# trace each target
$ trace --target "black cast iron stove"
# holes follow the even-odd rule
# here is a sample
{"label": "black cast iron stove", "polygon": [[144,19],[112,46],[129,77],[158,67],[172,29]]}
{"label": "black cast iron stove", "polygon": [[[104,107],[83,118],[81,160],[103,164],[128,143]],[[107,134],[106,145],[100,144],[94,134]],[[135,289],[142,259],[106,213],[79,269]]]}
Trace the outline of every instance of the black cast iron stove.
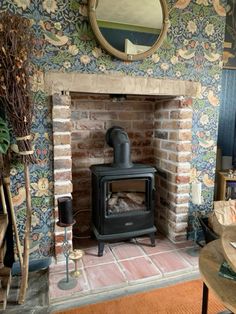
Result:
{"label": "black cast iron stove", "polygon": [[154,224],[155,177],[155,168],[148,165],[140,164],[131,162],[130,143],[127,133],[120,127],[116,126],[109,129],[106,134],[106,141],[109,146],[113,147],[114,160],[112,164],[106,164],[92,165],[90,168],[92,175],[92,228],[98,242],[98,256],[103,256],[104,243],[108,241],[127,239],[146,234],[150,235],[151,245],[155,247],[155,234],[156,228]]}

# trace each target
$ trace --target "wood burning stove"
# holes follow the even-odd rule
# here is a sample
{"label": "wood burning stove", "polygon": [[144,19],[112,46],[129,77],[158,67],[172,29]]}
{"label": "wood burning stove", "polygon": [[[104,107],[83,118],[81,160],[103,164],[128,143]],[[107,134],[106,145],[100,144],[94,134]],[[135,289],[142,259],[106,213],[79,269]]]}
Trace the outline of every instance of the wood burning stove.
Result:
{"label": "wood burning stove", "polygon": [[147,165],[132,163],[130,159],[130,145],[127,133],[121,127],[112,127],[107,131],[106,138],[107,143],[114,148],[114,162],[111,164],[105,164],[93,165],[90,167],[92,175],[92,225],[93,231],[98,241],[98,256],[103,256],[104,244],[106,241],[126,239],[142,235],[149,234],[151,241],[151,245],[155,246],[155,234],[156,228],[154,225],[154,211],[155,189],[155,168]]}

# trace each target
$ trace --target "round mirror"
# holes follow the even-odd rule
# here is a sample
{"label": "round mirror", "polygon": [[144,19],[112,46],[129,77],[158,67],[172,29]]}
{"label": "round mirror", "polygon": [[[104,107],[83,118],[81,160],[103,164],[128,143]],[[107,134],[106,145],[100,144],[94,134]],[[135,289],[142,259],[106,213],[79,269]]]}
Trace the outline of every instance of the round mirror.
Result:
{"label": "round mirror", "polygon": [[92,29],[97,39],[101,45],[106,51],[122,60],[128,60],[130,61],[141,60],[154,53],[161,44],[166,34],[169,25],[168,10],[165,0],[88,0],[89,10],[89,17]]}

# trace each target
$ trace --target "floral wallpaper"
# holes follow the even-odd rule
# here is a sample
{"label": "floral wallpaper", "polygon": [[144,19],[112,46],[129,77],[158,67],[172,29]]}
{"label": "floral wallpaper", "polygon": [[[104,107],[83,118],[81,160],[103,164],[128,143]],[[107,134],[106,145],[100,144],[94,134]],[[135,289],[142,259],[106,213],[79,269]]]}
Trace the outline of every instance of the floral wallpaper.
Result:
{"label": "floral wallpaper", "polygon": [[[120,73],[133,76],[144,76],[199,81],[202,86],[201,92],[193,105],[193,141],[192,180],[198,180],[203,183],[202,195],[204,205],[200,206],[191,205],[191,211],[211,208],[212,204],[214,184],[216,147],[221,81],[223,43],[224,37],[226,0],[167,0],[171,23],[165,43],[153,55],[142,61],[132,62],[124,62],[112,57],[102,50],[94,37],[88,21],[87,12],[87,1],[79,0],[1,0],[0,11],[8,10],[16,14],[22,15],[30,19],[35,35],[34,55],[32,59],[32,84],[33,98],[35,105],[35,113],[33,129],[35,148],[35,153],[38,163],[31,167],[31,181],[33,209],[31,257],[36,258],[52,255],[53,246],[53,224],[52,143],[51,110],[43,84],[43,71],[73,71],[85,73]],[[17,217],[20,222],[20,228],[24,228],[25,194],[23,187],[23,178],[21,166],[17,165],[12,168],[12,188]]]}

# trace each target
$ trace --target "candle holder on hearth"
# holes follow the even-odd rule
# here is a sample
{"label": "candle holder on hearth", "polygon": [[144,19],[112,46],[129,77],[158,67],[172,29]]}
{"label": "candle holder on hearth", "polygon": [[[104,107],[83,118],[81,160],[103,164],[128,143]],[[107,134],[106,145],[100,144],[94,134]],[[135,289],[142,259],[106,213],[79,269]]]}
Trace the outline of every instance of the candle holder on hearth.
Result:
{"label": "candle holder on hearth", "polygon": [[71,277],[76,278],[80,276],[81,274],[79,270],[78,269],[78,264],[79,260],[83,257],[84,253],[85,252],[79,249],[74,249],[74,250],[70,252],[69,257],[69,259],[73,261],[75,266],[75,270],[70,273]]}
{"label": "candle holder on hearth", "polygon": [[71,246],[68,240],[67,235],[67,228],[72,226],[75,222],[73,218],[72,205],[72,201],[70,197],[64,197],[58,199],[58,208],[59,220],[57,223],[58,226],[64,228],[64,235],[62,247],[63,251],[63,255],[65,256],[66,262],[66,277],[62,279],[58,282],[58,287],[63,290],[68,290],[73,288],[76,286],[77,282],[76,278],[70,278],[69,273],[69,255],[71,250]]}

